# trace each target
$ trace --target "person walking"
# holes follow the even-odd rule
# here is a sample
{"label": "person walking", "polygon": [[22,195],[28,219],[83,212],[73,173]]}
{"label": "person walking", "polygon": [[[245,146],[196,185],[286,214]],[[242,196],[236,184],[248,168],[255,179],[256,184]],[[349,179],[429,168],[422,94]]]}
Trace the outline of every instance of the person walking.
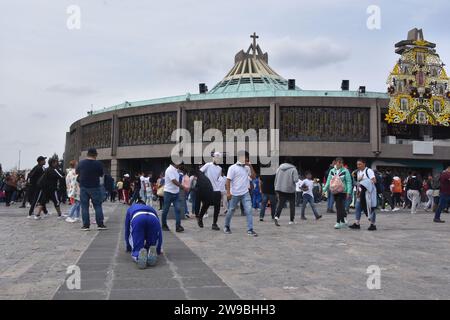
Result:
{"label": "person walking", "polygon": [[41,190],[40,196],[37,202],[39,206],[38,212],[35,218],[39,220],[43,211],[45,215],[45,210],[46,204],[50,201],[52,201],[57,212],[58,218],[67,217],[66,213],[63,215],[60,208],[60,199],[58,195],[58,185],[60,181],[65,179],[64,175],[59,169],[59,160],[56,157],[50,158],[48,162],[49,166],[39,180],[38,184]]}
{"label": "person walking", "polygon": [[104,224],[104,218],[102,204],[103,196],[101,192],[100,181],[100,177],[104,176],[104,171],[101,162],[96,160],[98,154],[96,148],[89,148],[87,152],[87,159],[81,160],[76,169],[76,174],[79,175],[80,191],[80,198],[83,224],[82,231],[90,231],[89,201],[91,200],[95,211],[95,218],[98,230],[106,230],[107,228]]}
{"label": "person walking", "polygon": [[12,200],[14,200],[13,196],[17,189],[17,180],[15,175],[10,173],[7,173],[5,177],[5,188],[4,186],[5,196],[6,206],[9,207],[14,201]]}
{"label": "person walking", "polygon": [[352,179],[350,173],[347,169],[343,167],[344,160],[340,157],[335,159],[335,167],[330,170],[328,175],[326,184],[324,188],[324,192],[330,192],[333,196],[336,203],[336,209],[337,221],[334,227],[336,229],[342,229],[347,227],[347,224],[345,220],[345,202],[347,198],[351,197],[352,187]]}
{"label": "person walking", "polygon": [[224,172],[222,170],[222,174],[219,180],[220,189],[221,193],[221,200],[223,208],[224,209],[223,213],[225,216],[228,210],[228,202],[226,188],[226,176]]}
{"label": "person walking", "polygon": [[295,224],[295,200],[296,184],[299,179],[299,175],[291,157],[286,157],[285,162],[279,166],[276,173],[275,180],[275,190],[277,194],[278,198],[276,213],[274,222],[276,226],[280,226],[279,221],[282,209],[288,201],[289,203],[290,215],[290,219],[289,224]]}
{"label": "person walking", "polygon": [[[262,197],[262,200],[260,212],[260,222],[264,221],[266,207],[270,201],[271,217],[274,222],[276,212],[277,204],[277,196],[275,190],[275,173],[272,174],[265,175],[261,174],[260,177],[260,185]],[[270,166],[266,166],[266,168],[268,167]]]}
{"label": "person walking", "polygon": [[[41,189],[39,188],[37,183],[42,175],[43,175],[45,170],[44,168],[47,157],[39,156],[37,159],[37,164],[30,172],[27,177],[27,181],[29,186],[28,191],[29,195],[28,195],[30,202],[30,206],[28,214],[28,218],[31,218],[33,216],[35,208],[37,204],[38,198],[40,197]],[[46,214],[46,208],[44,212]]]}
{"label": "person walking", "polygon": [[80,211],[81,207],[80,198],[80,186],[77,180],[78,176],[76,173],[77,162],[75,160],[71,160],[69,166],[70,167],[67,171],[66,178],[66,186],[68,194],[69,200],[71,204],[69,215],[65,221],[70,223],[74,223],[80,221]]}
{"label": "person walking", "polygon": [[184,187],[180,182],[180,175],[178,171],[179,165],[172,162],[166,170],[165,172],[164,195],[164,203],[162,215],[162,230],[165,231],[170,231],[170,230],[167,224],[167,217],[170,206],[173,204],[175,213],[176,225],[176,232],[183,232],[184,228],[181,226],[180,205],[179,200],[179,190]]}
{"label": "person walking", "polygon": [[390,188],[391,188],[393,196],[393,203],[395,208],[391,211],[397,211],[401,209],[402,203],[401,197],[402,193],[402,182],[400,177],[395,175],[394,175],[391,186]]}
{"label": "person walking", "polygon": [[430,173],[424,183],[424,186],[426,190],[426,196],[428,201],[426,203],[424,207],[425,211],[427,211],[427,212],[431,209],[432,209],[434,201],[433,196],[433,177]]}
{"label": "person walking", "polygon": [[[219,152],[214,152],[212,161],[207,163],[199,169],[201,170],[210,181],[213,189],[212,198],[209,202],[204,202],[205,209],[202,208],[198,221],[199,225],[204,225],[202,220],[205,213],[207,212],[209,205],[213,205],[214,209],[212,229],[216,231],[220,229],[217,224],[220,211],[221,196],[222,197],[220,181],[222,176],[222,168],[218,164],[222,158],[222,154]],[[197,198],[199,195],[197,192]]]}
{"label": "person walking", "polygon": [[439,179],[440,189],[439,204],[435,212],[435,216],[433,221],[436,223],[444,223],[445,221],[440,219],[441,212],[450,205],[450,163],[447,167],[447,169],[442,172]]}
{"label": "person walking", "polygon": [[250,188],[250,180],[254,179],[256,176],[254,169],[250,162],[248,151],[238,151],[238,161],[228,169],[226,187],[227,193],[227,197],[229,201],[229,208],[225,220],[224,234],[232,234],[230,226],[232,217],[239,203],[242,203],[247,220],[247,235],[255,237],[259,235],[253,230],[253,222],[251,198],[249,190]]}
{"label": "person walking", "polygon": [[371,223],[368,229],[370,231],[376,231],[376,214],[375,210],[377,206],[377,192],[375,184],[377,183],[377,179],[374,171],[366,166],[366,161],[362,159],[358,159],[357,164],[357,170],[356,195],[357,199],[355,205],[355,220],[354,224],[349,227],[352,229],[360,229],[360,222],[363,211],[367,217],[368,216]]}
{"label": "person walking", "polygon": [[[334,196],[329,190],[326,193],[324,190],[324,192],[327,196],[327,213],[336,213],[333,209],[335,201]],[[326,184],[327,180],[327,179],[329,176],[330,171],[334,168],[335,168],[336,161],[334,159],[325,173],[324,178],[324,184]]]}
{"label": "person walking", "polygon": [[323,217],[317,212],[317,210],[315,204],[314,197],[313,193],[314,183],[312,179],[312,175],[310,172],[306,172],[305,176],[306,178],[302,181],[302,185],[300,187],[303,193],[303,195],[302,193],[303,199],[301,213],[301,218],[302,220],[306,220],[305,211],[307,204],[309,203],[316,219],[317,220],[318,220]]}
{"label": "person walking", "polygon": [[420,192],[422,188],[422,184],[417,175],[414,171],[411,176],[408,179],[406,187],[407,193],[407,198],[410,200],[411,204],[411,214],[415,214],[417,212],[417,208],[420,203]]}

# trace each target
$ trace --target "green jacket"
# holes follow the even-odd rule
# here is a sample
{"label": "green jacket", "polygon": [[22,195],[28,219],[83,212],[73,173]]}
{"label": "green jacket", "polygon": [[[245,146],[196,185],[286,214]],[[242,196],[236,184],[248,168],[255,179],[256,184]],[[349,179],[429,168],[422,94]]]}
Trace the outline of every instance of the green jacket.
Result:
{"label": "green jacket", "polygon": [[352,194],[353,185],[352,183],[352,179],[350,173],[346,168],[343,167],[339,170],[335,169],[337,168],[332,168],[329,173],[327,179],[326,184],[324,188],[324,192],[327,192],[329,188],[332,177],[337,173],[338,174],[342,174],[340,173],[344,172],[344,175],[340,176],[341,179],[344,185],[344,192],[347,194]]}

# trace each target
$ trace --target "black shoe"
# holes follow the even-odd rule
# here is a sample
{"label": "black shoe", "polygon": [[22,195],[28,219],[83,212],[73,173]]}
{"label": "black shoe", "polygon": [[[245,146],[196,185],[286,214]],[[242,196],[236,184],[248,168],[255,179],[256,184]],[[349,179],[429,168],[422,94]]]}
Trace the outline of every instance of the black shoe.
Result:
{"label": "black shoe", "polygon": [[200,218],[197,219],[198,225],[201,229],[202,228],[204,227],[203,220]]}
{"label": "black shoe", "polygon": [[265,220],[262,218],[260,218],[259,221],[262,222]]}
{"label": "black shoe", "polygon": [[170,231],[169,227],[166,225],[162,225],[162,230],[165,231]]}
{"label": "black shoe", "polygon": [[181,226],[176,226],[176,232],[180,232],[178,233],[184,232],[184,228],[180,225]]}
{"label": "black shoe", "polygon": [[275,219],[274,221],[276,226],[278,226],[279,228],[280,225],[278,221],[278,219]]}
{"label": "black shoe", "polygon": [[301,220],[307,220],[307,219],[304,215],[303,217],[302,215]]}
{"label": "black shoe", "polygon": [[350,226],[349,227],[350,229],[354,229],[359,230],[360,229],[360,225],[355,223]]}
{"label": "black shoe", "polygon": [[88,226],[84,226],[80,229],[83,231],[89,231],[90,229],[90,227]]}
{"label": "black shoe", "polygon": [[213,224],[212,226],[212,230],[216,231],[220,231],[220,229],[217,224]]}
{"label": "black shoe", "polygon": [[445,221],[440,219],[433,219],[433,222],[438,223],[445,223]]}
{"label": "black shoe", "polygon": [[97,227],[98,230],[107,230],[108,228],[103,224],[99,225]]}
{"label": "black shoe", "polygon": [[231,234],[232,233],[230,227],[225,227],[224,229],[224,233],[227,234]]}
{"label": "black shoe", "polygon": [[316,217],[316,220],[318,220],[322,218],[322,215],[318,215],[320,216]]}
{"label": "black shoe", "polygon": [[256,237],[259,235],[257,233],[252,230],[250,230],[246,233],[250,236]]}
{"label": "black shoe", "polygon": [[368,231],[373,231],[377,230],[376,225],[372,224],[371,224],[368,229]]}
{"label": "black shoe", "polygon": [[24,207],[26,206],[23,205],[19,206],[19,208],[26,208]]}

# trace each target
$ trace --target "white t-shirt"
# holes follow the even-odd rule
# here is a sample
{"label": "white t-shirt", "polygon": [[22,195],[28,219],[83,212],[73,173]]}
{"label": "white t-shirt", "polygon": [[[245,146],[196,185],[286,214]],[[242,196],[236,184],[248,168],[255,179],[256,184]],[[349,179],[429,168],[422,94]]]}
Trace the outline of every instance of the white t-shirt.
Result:
{"label": "white t-shirt", "polygon": [[140,182],[141,186],[140,186],[143,191],[145,187],[145,179],[147,179],[143,176],[140,176]]}
{"label": "white t-shirt", "polygon": [[359,182],[362,180],[367,178],[371,180],[375,177],[374,171],[371,169],[366,167],[361,171],[362,170],[358,170],[357,175],[357,181]]}
{"label": "white t-shirt", "polygon": [[164,190],[165,192],[169,192],[173,194],[178,194],[179,192],[179,187],[172,182],[172,180],[174,180],[179,181],[180,175],[177,169],[172,165],[171,165],[166,169],[165,174],[165,179]]}
{"label": "white t-shirt", "polygon": [[237,164],[232,165],[228,170],[227,177],[231,182],[230,191],[233,196],[240,196],[246,194],[249,190],[250,185],[250,181],[249,176],[250,178],[251,172],[250,167],[241,165]]}
{"label": "white t-shirt", "polygon": [[220,184],[219,177],[220,179],[222,173],[222,169],[220,166],[216,165],[212,162],[208,162],[210,163],[207,163],[199,169],[208,177],[209,181],[210,180],[213,187],[213,191],[220,191]]}
{"label": "white t-shirt", "polygon": [[303,180],[301,185],[305,185],[309,188],[308,189],[307,191],[302,190],[303,192],[303,194],[308,194],[313,197],[314,197],[313,193],[314,183],[312,180],[306,179],[304,180]]}
{"label": "white t-shirt", "polygon": [[220,190],[222,193],[226,192],[226,180],[227,180],[226,176],[221,176],[219,179]]}
{"label": "white t-shirt", "polygon": [[142,183],[142,186],[145,186],[145,189],[147,193],[151,192],[152,190],[151,186],[150,179],[149,177],[144,177],[141,183]]}
{"label": "white t-shirt", "polygon": [[303,181],[299,179],[297,183],[296,184],[296,192],[301,192],[302,190],[301,191],[301,186],[303,182]]}

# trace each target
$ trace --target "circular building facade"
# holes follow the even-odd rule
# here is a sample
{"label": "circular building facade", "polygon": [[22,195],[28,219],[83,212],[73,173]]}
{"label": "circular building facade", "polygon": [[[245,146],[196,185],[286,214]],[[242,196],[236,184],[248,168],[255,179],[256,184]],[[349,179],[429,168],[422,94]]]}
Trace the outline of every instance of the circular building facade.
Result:
{"label": "circular building facade", "polygon": [[89,147],[96,147],[99,153],[99,158],[115,179],[125,173],[136,173],[142,171],[161,172],[170,161],[170,154],[176,143],[171,138],[175,129],[184,128],[194,135],[194,122],[200,120],[203,132],[213,127],[224,132],[228,129],[269,129],[279,129],[279,156],[292,156],[302,170],[312,170],[315,176],[321,176],[333,157],[342,156],[350,163],[360,157],[367,158],[373,167],[412,168],[438,172],[450,158],[450,127],[418,124],[389,123],[385,119],[389,113],[390,97],[387,93],[368,92],[362,87],[357,91],[350,91],[344,81],[341,91],[302,90],[295,85],[295,81],[284,79],[268,65],[268,54],[262,51],[253,34],[253,41],[246,52],[242,50],[236,54],[234,65],[224,79],[208,91],[204,85],[200,85],[200,93],[124,103],[94,112],[72,124],[66,135],[65,161],[84,158]]}

